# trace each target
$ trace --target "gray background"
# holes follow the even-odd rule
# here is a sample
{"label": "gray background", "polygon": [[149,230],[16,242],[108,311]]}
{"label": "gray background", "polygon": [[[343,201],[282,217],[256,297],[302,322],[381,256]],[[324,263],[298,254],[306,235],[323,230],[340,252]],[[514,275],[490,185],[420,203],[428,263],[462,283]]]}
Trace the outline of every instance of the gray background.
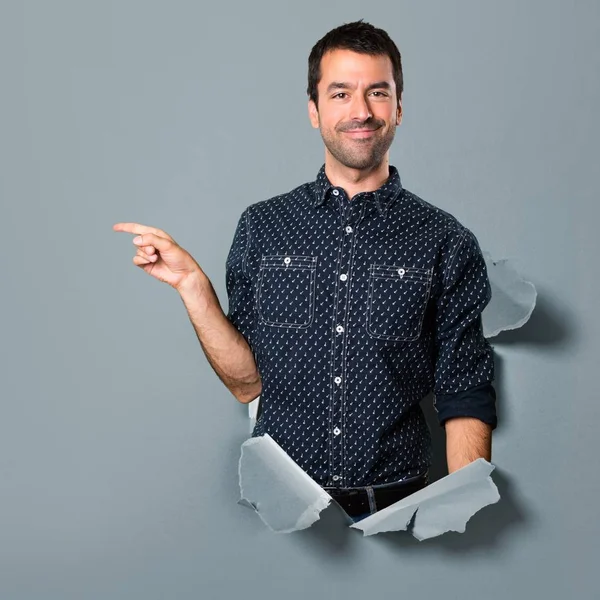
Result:
{"label": "gray background", "polygon": [[[598,471],[596,433],[600,418],[597,387],[598,351],[597,184],[600,130],[600,1],[407,2],[204,3],[188,1],[2,1],[0,11],[0,168],[2,288],[0,322],[0,592],[1,600],[209,598],[288,599],[359,598],[598,598]],[[455,215],[476,233],[482,247],[498,258],[508,257],[539,290],[538,306],[527,326],[493,339],[497,357],[500,425],[494,436],[493,460],[503,501],[476,514],[463,535],[455,533],[420,543],[406,534],[385,534],[363,539],[358,531],[341,529],[335,512],[327,511],[313,528],[294,534],[272,534],[252,511],[238,505],[237,459],[248,430],[247,412],[220,383],[204,357],[177,292],[134,267],[132,235],[111,231],[115,221],[135,221],[163,228],[192,253],[210,277],[225,308],[224,264],[237,220],[246,205],[286,191],[314,177],[324,158],[320,135],[309,126],[305,97],[307,56],[313,44],[331,28],[360,17],[386,29],[401,49],[405,74],[404,119],[390,153],[406,188]]]}

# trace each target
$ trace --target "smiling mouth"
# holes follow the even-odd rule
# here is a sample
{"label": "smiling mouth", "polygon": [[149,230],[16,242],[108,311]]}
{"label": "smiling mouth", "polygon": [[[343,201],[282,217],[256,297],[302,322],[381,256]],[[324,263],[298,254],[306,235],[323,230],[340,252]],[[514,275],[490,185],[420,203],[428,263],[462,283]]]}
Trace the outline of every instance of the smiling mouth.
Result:
{"label": "smiling mouth", "polygon": [[373,136],[376,130],[375,129],[371,129],[367,130],[367,129],[358,130],[354,129],[356,130],[350,130],[343,132],[353,137],[361,138],[366,137],[368,137]]}

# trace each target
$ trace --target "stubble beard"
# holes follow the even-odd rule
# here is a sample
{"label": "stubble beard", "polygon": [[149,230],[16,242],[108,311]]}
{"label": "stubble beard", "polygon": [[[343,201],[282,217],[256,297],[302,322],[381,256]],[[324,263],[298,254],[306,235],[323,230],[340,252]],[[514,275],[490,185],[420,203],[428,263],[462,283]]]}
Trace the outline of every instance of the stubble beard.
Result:
{"label": "stubble beard", "polygon": [[330,154],[341,164],[348,168],[363,170],[373,168],[377,166],[382,162],[394,139],[395,135],[395,127],[391,127],[383,136],[378,136],[379,130],[377,130],[376,138],[360,138],[343,140],[345,134],[340,131],[326,131],[320,128],[321,136],[326,147]]}

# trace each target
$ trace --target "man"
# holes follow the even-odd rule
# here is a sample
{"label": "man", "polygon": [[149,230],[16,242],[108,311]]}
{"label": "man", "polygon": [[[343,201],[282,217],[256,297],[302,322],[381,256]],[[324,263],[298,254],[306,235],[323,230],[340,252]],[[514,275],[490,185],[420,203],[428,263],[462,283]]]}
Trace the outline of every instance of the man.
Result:
{"label": "man", "polygon": [[403,78],[400,53],[386,32],[360,20],[331,30],[313,48],[309,56],[308,107],[312,127],[319,128],[325,145],[325,162],[315,179],[290,192],[249,206],[240,217],[226,264],[226,284],[230,303],[225,316],[210,282],[194,259],[163,231],[136,224],[117,224],[114,229],[139,234],[134,263],[179,291],[203,349],[215,372],[240,402],[247,403],[260,396],[260,408],[253,436],[268,434],[357,520],[425,486],[430,462],[430,434],[419,403],[433,389],[439,421],[446,429],[448,470],[452,472],[480,457],[491,460],[491,431],[496,425],[493,354],[482,332],[481,312],[492,297],[486,269],[476,237],[454,217],[403,188],[397,168],[389,165],[389,149],[402,119]]}

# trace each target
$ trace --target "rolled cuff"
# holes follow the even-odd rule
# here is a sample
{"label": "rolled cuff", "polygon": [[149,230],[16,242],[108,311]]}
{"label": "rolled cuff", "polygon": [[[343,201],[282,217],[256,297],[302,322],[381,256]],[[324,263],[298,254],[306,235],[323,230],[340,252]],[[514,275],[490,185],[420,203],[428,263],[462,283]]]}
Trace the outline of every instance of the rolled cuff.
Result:
{"label": "rolled cuff", "polygon": [[497,425],[496,402],[496,392],[491,382],[487,382],[472,388],[458,392],[446,394],[441,394],[435,395],[434,406],[437,413],[440,426],[443,426],[448,419],[456,417],[474,417],[490,425],[495,429]]}

